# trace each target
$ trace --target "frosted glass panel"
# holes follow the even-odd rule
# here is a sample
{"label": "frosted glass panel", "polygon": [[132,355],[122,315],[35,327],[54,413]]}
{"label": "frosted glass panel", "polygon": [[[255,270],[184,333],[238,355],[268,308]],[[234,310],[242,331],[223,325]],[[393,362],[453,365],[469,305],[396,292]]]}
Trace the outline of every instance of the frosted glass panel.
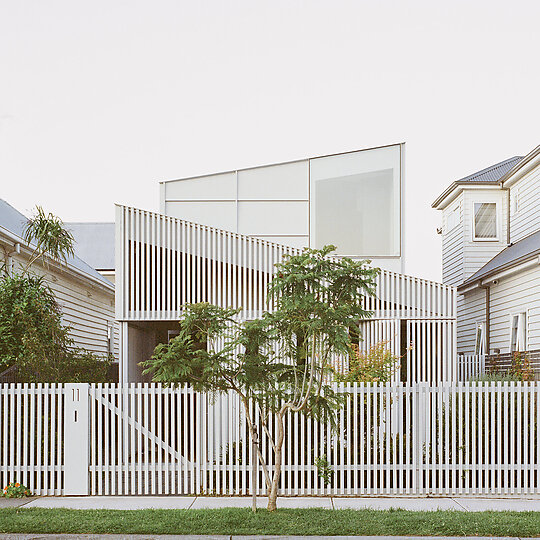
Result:
{"label": "frosted glass panel", "polygon": [[400,160],[399,147],[390,147],[316,159],[311,161],[311,225],[312,245],[319,247],[329,244],[337,245],[337,254],[352,256],[400,256]]}
{"label": "frosted glass panel", "polygon": [[308,167],[308,160],[304,161],[271,166],[262,167],[238,171],[238,198],[243,199],[307,199],[309,186]]}
{"label": "frosted glass panel", "polygon": [[170,216],[200,224],[208,225],[229,231],[236,232],[236,211],[234,202],[204,202],[185,201],[181,202],[168,202],[166,208],[166,214]]}
{"label": "frosted glass panel", "polygon": [[302,235],[308,233],[308,202],[273,202],[265,201],[263,202],[239,202],[238,207],[238,232],[250,235]]}
{"label": "frosted glass panel", "polygon": [[234,199],[236,196],[236,177],[235,173],[224,173],[175,181],[165,182],[165,193],[166,199],[178,199],[182,200],[199,199]]}

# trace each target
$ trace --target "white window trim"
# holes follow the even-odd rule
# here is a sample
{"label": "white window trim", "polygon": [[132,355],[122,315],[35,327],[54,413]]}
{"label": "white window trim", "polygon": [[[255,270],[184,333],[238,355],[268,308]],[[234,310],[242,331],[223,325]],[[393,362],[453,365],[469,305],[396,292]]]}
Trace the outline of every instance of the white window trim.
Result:
{"label": "white window trim", "polygon": [[[522,352],[527,350],[528,344],[528,310],[524,311],[512,312],[509,318],[509,351],[512,353],[517,351]],[[513,326],[515,317],[518,317],[518,322],[516,340],[516,348],[512,349],[514,345],[513,340]]]}
{"label": "white window trim", "polygon": [[[499,224],[499,203],[495,201],[478,200],[480,201],[473,201],[471,210],[472,222],[472,238],[473,242],[499,242],[500,237]],[[495,223],[496,237],[494,238],[477,238],[475,228],[475,204],[495,204],[496,208],[496,213],[495,215],[496,219]]]}
{"label": "white window trim", "polygon": [[[481,321],[477,321],[475,328],[475,355],[482,355],[486,354],[485,350],[486,346],[486,326],[485,322]],[[478,341],[478,333],[480,329],[480,341]]]}

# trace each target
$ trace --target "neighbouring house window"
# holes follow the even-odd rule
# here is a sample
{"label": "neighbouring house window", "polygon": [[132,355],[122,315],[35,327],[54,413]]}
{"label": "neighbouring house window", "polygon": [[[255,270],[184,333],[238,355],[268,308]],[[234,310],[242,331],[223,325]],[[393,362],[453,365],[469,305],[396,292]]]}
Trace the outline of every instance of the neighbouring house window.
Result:
{"label": "neighbouring house window", "polygon": [[479,321],[476,325],[476,331],[475,350],[475,354],[480,355],[485,354],[485,323]]}
{"label": "neighbouring house window", "polygon": [[474,240],[497,240],[497,207],[496,203],[474,203],[474,225],[473,236]]}
{"label": "neighbouring house window", "polygon": [[447,231],[445,232],[448,232],[455,228],[460,222],[460,209],[459,205],[457,206],[451,210],[447,217]]}
{"label": "neighbouring house window", "polygon": [[510,348],[510,352],[519,351],[525,351],[527,346],[526,343],[526,313],[519,313],[511,315],[511,329]]}
{"label": "neighbouring house window", "polygon": [[107,349],[109,354],[113,355],[114,353],[114,332],[113,325],[109,324],[107,328]]}
{"label": "neighbouring house window", "polygon": [[167,333],[167,339],[169,343],[170,341],[170,340],[179,335],[179,330],[168,330]]}

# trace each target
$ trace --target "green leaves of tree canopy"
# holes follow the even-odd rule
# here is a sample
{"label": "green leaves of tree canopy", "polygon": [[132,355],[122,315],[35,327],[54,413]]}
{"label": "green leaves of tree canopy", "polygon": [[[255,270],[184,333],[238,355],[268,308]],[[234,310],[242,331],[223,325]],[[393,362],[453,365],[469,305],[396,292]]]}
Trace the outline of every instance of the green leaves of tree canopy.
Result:
{"label": "green leaves of tree canopy", "polygon": [[[336,247],[328,246],[320,250],[305,249],[301,254],[290,256],[276,266],[275,274],[269,288],[270,309],[259,319],[245,322],[239,320],[240,310],[219,307],[204,303],[184,306],[184,316],[180,323],[180,334],[167,344],[158,345],[150,359],[143,364],[145,374],[151,374],[154,381],[165,383],[191,384],[196,390],[216,393],[237,392],[243,404],[250,433],[253,439],[255,422],[264,430],[274,452],[274,470],[272,476],[258,448],[257,452],[265,475],[269,499],[268,510],[275,510],[281,470],[281,458],[284,439],[284,418],[287,413],[299,413],[331,423],[335,421],[335,413],[342,405],[344,396],[335,392],[326,376],[331,370],[332,355],[348,355],[351,350],[350,327],[371,316],[364,306],[365,294],[375,294],[375,280],[378,270],[370,267],[368,262],[329,256]],[[270,425],[276,425],[275,433],[270,434]]]}

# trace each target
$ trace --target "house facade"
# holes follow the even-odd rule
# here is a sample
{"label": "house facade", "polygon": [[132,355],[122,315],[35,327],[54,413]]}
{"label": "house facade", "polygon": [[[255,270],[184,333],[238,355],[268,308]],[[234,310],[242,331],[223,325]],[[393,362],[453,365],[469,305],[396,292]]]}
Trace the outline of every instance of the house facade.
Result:
{"label": "house facade", "polygon": [[442,246],[443,282],[457,287],[457,351],[462,354],[510,355],[516,351],[535,351],[540,349],[540,146],[524,157],[513,157],[453,183],[432,205],[442,213]]}
{"label": "house facade", "polygon": [[[119,350],[118,327],[115,322],[114,302],[115,298],[114,285],[87,263],[77,256],[68,256],[67,262],[57,262],[49,259],[45,265],[39,260],[32,264],[31,272],[42,277],[53,292],[61,309],[63,322],[71,328],[70,335],[74,342],[74,346],[102,356],[113,355],[118,358]],[[24,227],[28,219],[5,201],[0,199],[0,257],[6,271],[11,273],[26,267],[34,252],[35,246],[27,244],[24,240]]]}
{"label": "house facade", "polygon": [[238,318],[245,320],[261,316],[268,307],[266,293],[276,263],[308,246],[317,248],[330,243],[337,245],[337,255],[372,259],[374,265],[382,268],[375,295],[365,299],[374,317],[361,323],[362,348],[384,341],[396,355],[401,356],[402,371],[396,376],[408,381],[437,381],[455,379],[455,291],[453,287],[402,274],[404,237],[403,232],[403,144],[374,149],[167,182],[161,184],[161,214],[118,205],[116,211],[116,315],[121,327],[121,381],[144,381],[139,363],[149,357],[157,344],[165,342],[177,333],[182,304],[206,301],[220,306],[242,308]]}

